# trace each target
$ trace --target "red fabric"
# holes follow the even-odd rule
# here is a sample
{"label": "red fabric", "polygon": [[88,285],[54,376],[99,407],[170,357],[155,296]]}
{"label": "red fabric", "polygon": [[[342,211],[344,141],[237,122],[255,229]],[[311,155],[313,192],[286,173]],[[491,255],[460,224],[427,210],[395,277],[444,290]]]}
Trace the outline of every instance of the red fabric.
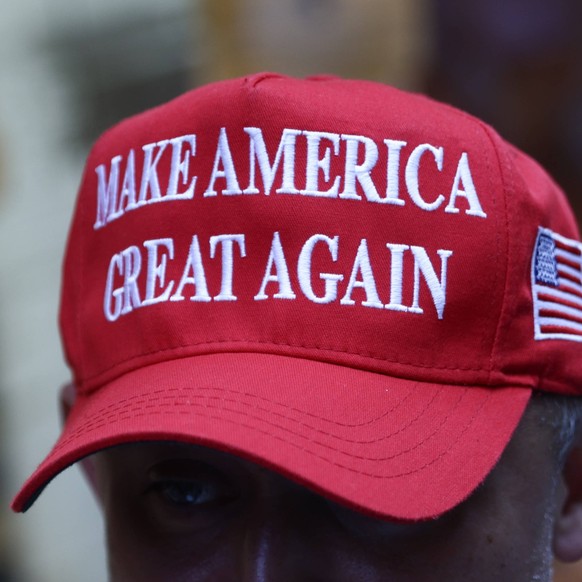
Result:
{"label": "red fabric", "polygon": [[[533,389],[573,395],[582,385],[579,341],[534,341],[531,284],[532,254],[540,225],[577,240],[576,224],[561,192],[534,162],[505,143],[493,130],[466,114],[425,98],[374,83],[324,78],[299,80],[266,74],[206,86],[116,126],[102,137],[89,156],[70,237],[64,271],[61,322],[64,344],[78,390],[78,401],[59,444],[13,502],[18,511],[26,507],[50,477],[83,455],[119,442],[158,438],[207,443],[255,459],[336,498],[374,513],[405,519],[436,516],[465,498],[490,470],[512,434]],[[213,168],[220,128],[225,128],[240,189],[249,187],[249,127],[261,128],[271,164],[285,128],[340,135],[337,156],[330,141],[321,141],[320,158],[330,148],[329,180],[319,171],[318,190],[329,189],[338,175],[341,193],[345,184],[347,135],[368,137],[378,146],[378,160],[370,174],[381,198],[387,197],[387,139],[400,141],[399,203],[370,202],[359,183],[355,199],[276,193],[283,185],[282,160],[268,196],[258,167],[254,167],[258,194],[224,194],[226,179],[216,179],[217,196],[204,196]],[[196,153],[190,160],[189,177],[197,176],[193,199],[156,202],[133,209],[95,230],[99,164],[110,170],[112,157],[122,155],[121,181],[130,149],[136,152],[136,176],[141,176],[144,145],[195,133]],[[167,261],[164,286],[158,281],[157,295],[173,280],[176,291],[194,234],[198,238],[210,301],[192,302],[193,285],[185,287],[185,299],[142,306],[109,322],[104,315],[105,284],[112,257],[135,244],[143,262],[138,284],[143,301],[147,256],[144,241],[171,237],[176,255]],[[423,248],[439,278],[442,252],[448,252],[446,302],[440,315],[425,279],[420,275],[418,303],[423,312],[390,309],[393,256],[386,245],[404,245],[402,305],[413,306],[415,261],[410,247]],[[298,260],[306,240],[317,234],[337,240],[337,261],[322,242],[314,247],[310,279],[315,295],[323,297],[325,284],[319,273],[342,275],[335,300],[320,304],[307,297],[298,281]],[[220,245],[211,259],[210,236],[244,234],[246,255],[234,244],[233,291],[236,301],[216,301],[223,280]],[[269,299],[257,300],[275,232],[279,234],[295,299],[275,297],[281,286],[272,280],[264,289]],[[353,304],[342,304],[356,256],[365,243],[381,306],[371,308],[367,291],[357,286],[350,295]],[[424,143],[442,149],[442,170],[432,152],[422,154],[418,172],[419,190],[426,204],[444,201],[432,211],[419,206],[410,194],[404,170],[413,150]],[[452,213],[446,211],[460,161],[465,154],[483,215],[477,215],[466,197],[458,196]],[[306,189],[306,133],[297,137],[294,164],[296,189]],[[162,191],[170,180],[171,155],[166,151],[157,168]],[[116,411],[108,417],[103,411],[108,405]]]}
{"label": "red fabric", "polygon": [[[437,516],[465,499],[494,465],[528,402],[530,391],[514,388],[493,390],[455,386],[438,386],[387,378],[382,375],[304,359],[260,354],[216,354],[197,357],[195,366],[189,357],[146,367],[118,379],[89,397],[80,397],[65,432],[37,475],[55,474],[84,455],[119,443],[152,440],[173,440],[204,444],[240,455],[274,469],[325,494],[363,511],[405,520]],[[29,483],[19,499],[38,494],[39,477]]]}

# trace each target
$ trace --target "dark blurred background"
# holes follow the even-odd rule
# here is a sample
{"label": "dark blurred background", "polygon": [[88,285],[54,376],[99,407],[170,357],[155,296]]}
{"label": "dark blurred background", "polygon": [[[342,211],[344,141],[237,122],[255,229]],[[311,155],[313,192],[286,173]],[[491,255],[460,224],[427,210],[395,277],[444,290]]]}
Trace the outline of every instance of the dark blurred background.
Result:
{"label": "dark blurred background", "polygon": [[[582,51],[582,2],[575,0],[307,0],[123,0],[18,0],[7,0],[0,21],[0,491],[3,506],[58,436],[57,389],[69,376],[62,360],[56,324],[60,262],[74,197],[86,153],[97,134],[121,118],[160,103],[198,84],[260,70],[272,70],[302,76],[321,72],[383,81],[403,88],[425,92],[475,114],[494,125],[502,135],[542,162],[567,192],[576,211],[582,216]],[[101,582],[106,579],[99,511],[74,469],[49,488],[29,515],[16,517],[0,509],[0,582]],[[557,566],[556,581],[582,581],[582,566]]]}

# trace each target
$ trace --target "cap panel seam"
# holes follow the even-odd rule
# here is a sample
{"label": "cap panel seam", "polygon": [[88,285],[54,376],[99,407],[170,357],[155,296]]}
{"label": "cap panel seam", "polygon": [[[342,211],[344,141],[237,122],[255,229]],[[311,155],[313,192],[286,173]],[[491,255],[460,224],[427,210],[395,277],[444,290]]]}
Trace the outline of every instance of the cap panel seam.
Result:
{"label": "cap panel seam", "polygon": [[[479,120],[476,122],[481,126],[488,138],[491,144],[496,156],[499,174],[502,186],[502,201],[505,221],[506,243],[506,258],[507,262],[505,270],[505,280],[503,286],[503,291],[501,301],[501,306],[497,320],[496,329],[490,352],[489,363],[490,375],[494,368],[494,362],[502,326],[503,315],[505,311],[511,260],[509,244],[509,230],[508,193],[515,193],[515,185],[512,179],[509,185],[506,182],[504,167],[500,158],[500,153],[493,136],[486,124]],[[500,241],[499,228],[495,229],[497,248],[497,259],[500,255],[499,251]],[[494,277],[498,278],[497,269]],[[492,294],[491,306],[494,299]],[[497,136],[497,139],[502,139]]]}
{"label": "cap panel seam", "polygon": [[[494,209],[493,214],[495,222],[494,228],[495,238],[495,264],[498,265],[500,257],[500,246],[499,223],[497,209],[497,193],[495,192],[494,183],[492,176],[492,163],[488,149],[483,149],[487,171],[489,191],[493,194],[491,196],[492,204]],[[477,126],[484,132],[487,139],[494,151],[496,151],[495,145],[485,127],[479,120],[466,114],[465,117],[475,121]],[[489,293],[489,306],[488,311],[491,321],[495,303],[495,293]],[[497,331],[491,343],[491,348],[489,360],[489,380],[491,379],[491,375],[493,368],[493,360],[491,356],[497,333]],[[494,268],[493,273],[492,288],[496,290],[499,278],[498,269]],[[488,338],[485,330],[482,331],[481,346],[484,352],[486,351],[487,341]]]}

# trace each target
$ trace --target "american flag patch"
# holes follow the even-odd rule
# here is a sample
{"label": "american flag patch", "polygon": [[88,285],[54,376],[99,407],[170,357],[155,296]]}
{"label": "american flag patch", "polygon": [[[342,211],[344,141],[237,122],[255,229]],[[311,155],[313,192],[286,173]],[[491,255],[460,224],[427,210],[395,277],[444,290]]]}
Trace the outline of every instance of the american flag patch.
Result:
{"label": "american flag patch", "polygon": [[540,227],[538,233],[532,260],[532,287],[534,314],[535,340],[552,339],[562,339],[582,342],[582,243],[566,238],[548,229]]}

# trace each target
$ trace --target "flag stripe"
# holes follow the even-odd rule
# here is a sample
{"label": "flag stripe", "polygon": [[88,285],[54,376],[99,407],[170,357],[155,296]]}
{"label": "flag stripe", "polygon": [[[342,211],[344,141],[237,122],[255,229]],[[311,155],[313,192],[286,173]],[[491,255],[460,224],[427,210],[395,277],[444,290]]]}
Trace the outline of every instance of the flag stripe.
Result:
{"label": "flag stripe", "polygon": [[571,332],[573,331],[564,327],[556,326],[547,326],[544,328],[544,332],[539,332],[535,334],[535,339],[562,339],[574,341],[582,342],[582,334],[577,334]]}
{"label": "flag stripe", "polygon": [[[581,308],[582,301],[578,300],[579,301],[573,301],[562,299],[556,304],[562,305],[573,308],[578,310],[578,312],[582,313]],[[545,302],[552,303],[554,300],[554,298],[548,294],[542,293],[538,293],[537,298],[540,302]]]}
{"label": "flag stripe", "polygon": [[574,313],[572,309],[558,304],[552,304],[547,306],[541,307],[539,313],[542,318],[563,318],[564,320],[571,321],[582,324],[582,315],[580,312]]}
{"label": "flag stripe", "polygon": [[582,263],[580,256],[574,254],[570,252],[565,251],[561,249],[556,249],[556,257],[560,259],[560,262],[567,264],[575,268],[579,268]]}
{"label": "flag stripe", "polygon": [[578,296],[582,297],[582,286],[562,277],[560,283],[560,287],[564,292],[572,293]]}
{"label": "flag stripe", "polygon": [[540,317],[539,322],[541,327],[548,326],[554,326],[562,328],[567,329],[569,333],[577,333],[582,335],[582,322],[581,324],[574,322],[569,321],[562,318],[550,317]]}
{"label": "flag stripe", "polygon": [[564,276],[573,281],[581,285],[581,275],[580,268],[577,270],[566,265],[558,261],[557,265],[558,271],[561,276]]}
{"label": "flag stripe", "polygon": [[546,235],[547,234],[552,237],[557,247],[564,250],[571,252],[575,254],[580,254],[579,243],[566,238],[551,231],[546,231]]}
{"label": "flag stripe", "polygon": [[536,285],[534,288],[535,294],[540,300],[545,300],[547,295],[553,299],[557,298],[563,302],[571,302],[578,306],[582,309],[582,294],[577,294],[569,292],[569,290],[558,289],[549,286],[547,287]]}

